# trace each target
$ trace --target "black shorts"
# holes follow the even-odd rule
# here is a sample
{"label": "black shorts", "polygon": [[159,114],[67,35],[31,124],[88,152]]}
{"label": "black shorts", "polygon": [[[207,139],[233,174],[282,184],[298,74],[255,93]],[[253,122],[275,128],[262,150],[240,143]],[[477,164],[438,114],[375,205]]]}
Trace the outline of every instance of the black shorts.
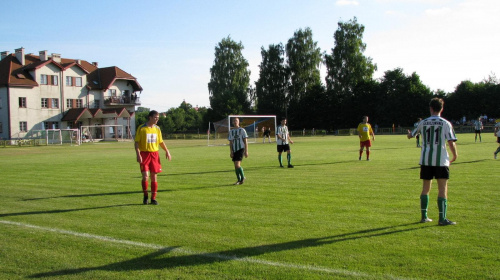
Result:
{"label": "black shorts", "polygon": [[433,178],[440,179],[449,179],[449,167],[435,166],[426,166],[422,165],[420,171],[420,179],[427,180],[432,180]]}
{"label": "black shorts", "polygon": [[280,152],[286,151],[284,152],[290,151],[290,147],[289,144],[285,144],[281,145],[277,145],[277,152],[282,153]]}
{"label": "black shorts", "polygon": [[232,161],[242,161],[244,154],[245,149],[241,149],[233,153],[233,156]]}
{"label": "black shorts", "polygon": [[481,132],[481,130],[475,130],[476,135],[477,134],[480,134]]}
{"label": "black shorts", "polygon": [[500,137],[497,137],[497,143],[499,143],[500,145]]}

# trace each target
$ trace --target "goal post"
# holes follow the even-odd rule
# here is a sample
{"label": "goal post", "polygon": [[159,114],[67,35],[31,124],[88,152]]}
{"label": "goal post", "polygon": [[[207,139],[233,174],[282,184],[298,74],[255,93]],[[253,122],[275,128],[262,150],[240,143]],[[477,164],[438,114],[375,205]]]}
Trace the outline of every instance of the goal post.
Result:
{"label": "goal post", "polygon": [[27,138],[32,139],[36,139],[39,145],[61,145],[65,144],[76,145],[81,145],[81,135],[79,129],[46,129],[44,130],[32,130]]}
{"label": "goal post", "polygon": [[248,135],[248,143],[260,143],[263,139],[265,128],[270,130],[271,139],[274,139],[274,137],[277,125],[275,115],[230,115],[225,118],[217,122],[209,123],[209,127],[207,133],[207,140],[208,146],[212,146],[225,145],[229,143],[227,139],[228,139],[229,130],[232,129],[232,122],[234,118],[240,118],[240,127],[244,128]]}

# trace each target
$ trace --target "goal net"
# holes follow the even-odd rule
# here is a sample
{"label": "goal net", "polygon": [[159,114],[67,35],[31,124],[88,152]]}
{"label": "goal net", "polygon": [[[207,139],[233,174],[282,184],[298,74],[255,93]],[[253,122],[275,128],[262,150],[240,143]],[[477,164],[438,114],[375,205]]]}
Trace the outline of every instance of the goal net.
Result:
{"label": "goal net", "polygon": [[78,129],[46,129],[44,130],[32,130],[30,134],[27,138],[36,140],[37,145],[61,145],[65,144],[76,145],[81,145],[80,130]]}
{"label": "goal net", "polygon": [[114,141],[123,140],[123,125],[95,125],[91,126],[81,126],[81,138],[83,142],[91,142],[110,141]]}
{"label": "goal net", "polygon": [[[209,127],[207,135],[207,142],[209,146],[225,145],[229,143],[228,138],[229,130],[233,128],[232,122],[234,118],[240,118],[240,127],[244,128],[248,135],[248,143],[260,143],[265,140],[266,143],[275,141],[276,121],[276,115],[229,115],[229,116],[217,122],[209,123]],[[269,138],[264,139],[264,135],[266,130],[270,130],[270,141]]]}

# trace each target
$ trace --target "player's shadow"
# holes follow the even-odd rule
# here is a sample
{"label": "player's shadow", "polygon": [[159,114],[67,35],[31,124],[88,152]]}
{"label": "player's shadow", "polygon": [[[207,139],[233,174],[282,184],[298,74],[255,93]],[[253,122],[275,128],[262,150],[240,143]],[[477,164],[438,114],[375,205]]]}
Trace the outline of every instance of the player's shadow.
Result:
{"label": "player's shadow", "polygon": [[10,213],[6,213],[0,214],[0,218],[6,217],[19,216],[29,215],[48,214],[55,214],[71,212],[82,211],[100,209],[119,207],[131,206],[138,205],[136,204],[121,204],[119,205],[114,205],[95,207],[82,208],[68,209],[48,210],[42,211],[32,211],[24,212]]}
{"label": "player's shadow", "polygon": [[[209,253],[188,254],[179,247],[166,247],[149,254],[136,258],[128,260],[95,267],[85,267],[72,269],[68,269],[34,274],[28,277],[33,278],[55,277],[71,275],[99,270],[121,272],[151,269],[155,270],[191,266],[204,265],[226,261],[243,261],[252,262],[250,258],[265,254],[270,253],[316,247],[347,241],[384,236],[423,229],[431,225],[419,226],[415,226],[420,223],[410,223],[406,224],[357,231],[355,232],[324,237],[305,239],[274,244],[263,245]],[[256,260],[256,263],[264,263]]]}

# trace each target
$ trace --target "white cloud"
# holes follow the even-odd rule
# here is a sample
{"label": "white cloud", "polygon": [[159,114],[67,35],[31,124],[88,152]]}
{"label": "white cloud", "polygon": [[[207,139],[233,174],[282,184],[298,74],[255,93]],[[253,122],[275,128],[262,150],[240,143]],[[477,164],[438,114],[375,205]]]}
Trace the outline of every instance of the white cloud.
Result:
{"label": "white cloud", "polygon": [[339,6],[346,6],[351,5],[358,6],[359,4],[359,2],[354,0],[337,0],[336,5]]}

